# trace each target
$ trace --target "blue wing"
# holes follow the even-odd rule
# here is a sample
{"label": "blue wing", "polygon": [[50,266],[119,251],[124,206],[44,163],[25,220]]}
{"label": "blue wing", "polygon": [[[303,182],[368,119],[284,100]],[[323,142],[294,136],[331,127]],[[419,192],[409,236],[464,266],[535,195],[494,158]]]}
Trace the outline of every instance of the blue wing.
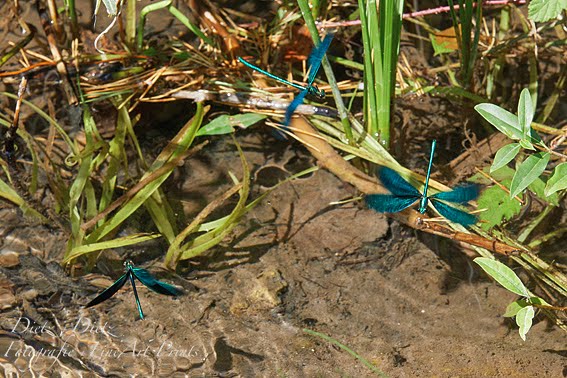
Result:
{"label": "blue wing", "polygon": [[153,291],[165,295],[176,296],[181,294],[180,290],[173,286],[155,279],[147,270],[140,268],[132,268],[133,273],[135,277],[147,287]]}
{"label": "blue wing", "polygon": [[387,167],[380,167],[378,173],[379,179],[388,190],[393,194],[397,196],[406,197],[414,197],[421,198],[422,196],[420,192],[410,184],[395,171]]}
{"label": "blue wing", "polygon": [[318,46],[314,47],[308,59],[309,73],[307,83],[309,87],[314,81],[319,69],[321,65],[322,60],[333,39],[334,35],[333,33],[328,33],[323,40]]}
{"label": "blue wing", "polygon": [[455,223],[458,223],[466,227],[476,224],[478,220],[476,216],[467,212],[457,209],[439,201],[435,198],[431,198],[432,204],[435,208],[442,216]]}
{"label": "blue wing", "polygon": [[366,201],[369,208],[375,211],[383,213],[395,213],[403,210],[409,207],[415,203],[420,197],[399,197],[394,195],[372,194],[366,196]]}
{"label": "blue wing", "polygon": [[86,308],[96,305],[110,298],[119,290],[123,287],[126,282],[128,277],[128,273],[126,273],[123,275],[109,287],[102,292],[96,297],[88,303],[85,307]]}
{"label": "blue wing", "polygon": [[464,204],[468,202],[477,198],[479,194],[480,190],[480,186],[476,184],[469,185],[465,185],[456,187],[451,191],[445,192],[439,192],[429,197],[432,198],[436,198],[441,200],[455,203]]}
{"label": "blue wing", "polygon": [[284,122],[284,126],[288,127],[290,122],[293,114],[297,108],[303,101],[308,92],[307,90],[302,90],[294,99],[291,103],[286,110]]}

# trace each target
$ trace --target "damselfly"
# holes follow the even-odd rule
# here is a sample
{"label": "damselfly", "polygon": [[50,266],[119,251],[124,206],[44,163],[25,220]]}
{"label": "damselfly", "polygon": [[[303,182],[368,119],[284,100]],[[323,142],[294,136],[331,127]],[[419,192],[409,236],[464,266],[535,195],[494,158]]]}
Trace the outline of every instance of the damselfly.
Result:
{"label": "damselfly", "polygon": [[427,208],[428,201],[430,201],[435,209],[444,217],[453,222],[458,223],[464,226],[471,226],[477,222],[476,216],[448,205],[445,202],[460,204],[465,204],[478,196],[479,192],[479,186],[474,184],[459,186],[452,190],[447,192],[441,192],[428,196],[428,185],[436,143],[433,139],[429,163],[423,193],[421,193],[403,178],[395,171],[386,167],[381,167],[378,173],[380,181],[393,194],[389,195],[379,194],[374,194],[366,196],[366,200],[370,208],[378,212],[393,213],[401,211],[411,206],[419,200],[419,213],[424,214]]}
{"label": "damselfly", "polygon": [[171,285],[155,279],[147,270],[140,268],[135,268],[131,260],[127,260],[124,264],[126,271],[122,276],[109,287],[102,292],[85,306],[87,308],[98,304],[110,298],[123,287],[128,280],[131,282],[139,315],[141,319],[144,319],[144,315],[138,296],[135,283],[135,278],[151,290],[157,293],[172,296],[176,296],[181,294],[181,291]]}
{"label": "damselfly", "polygon": [[325,98],[325,92],[319,89],[314,82],[326,52],[335,34],[329,33],[325,37],[321,43],[313,49],[308,59],[309,69],[307,85],[303,86],[279,77],[252,64],[240,57],[237,59],[242,63],[248,67],[284,84],[289,85],[300,90],[299,94],[295,97],[286,110],[284,122],[284,126],[289,126],[290,121],[293,114],[297,108],[303,101],[306,95],[309,94],[321,99]]}

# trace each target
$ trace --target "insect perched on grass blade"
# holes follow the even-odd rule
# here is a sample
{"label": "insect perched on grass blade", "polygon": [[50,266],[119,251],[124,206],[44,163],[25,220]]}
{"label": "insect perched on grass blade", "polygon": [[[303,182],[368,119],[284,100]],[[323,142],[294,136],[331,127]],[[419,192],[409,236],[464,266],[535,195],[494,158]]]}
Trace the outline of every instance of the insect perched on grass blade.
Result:
{"label": "insect perched on grass blade", "polygon": [[375,194],[366,196],[366,200],[370,208],[378,212],[393,213],[401,211],[411,206],[419,200],[419,213],[424,214],[427,208],[428,201],[430,201],[435,209],[444,217],[453,222],[458,223],[464,226],[471,226],[477,222],[476,216],[448,205],[444,202],[454,203],[463,205],[477,197],[479,193],[479,186],[475,184],[466,185],[457,187],[451,191],[445,192],[440,192],[430,196],[427,195],[428,185],[436,143],[433,139],[430,158],[423,193],[421,193],[391,168],[383,167],[379,169],[379,177],[384,186],[392,193],[391,195]]}
{"label": "insect perched on grass blade", "polygon": [[289,126],[290,121],[293,114],[297,108],[303,101],[303,100],[308,93],[322,100],[325,96],[325,92],[319,89],[314,82],[322,61],[329,46],[334,36],[334,33],[328,33],[321,43],[313,49],[308,60],[309,72],[306,86],[299,85],[279,77],[264,70],[248,62],[240,57],[238,59],[239,61],[248,67],[284,84],[289,85],[301,91],[294,99],[288,107],[286,111],[284,122],[284,126]]}
{"label": "insect perched on grass blade", "polygon": [[169,284],[157,280],[145,269],[134,267],[132,261],[128,260],[124,264],[126,271],[122,276],[109,287],[102,292],[84,307],[87,308],[98,304],[112,297],[117,291],[121,289],[128,280],[131,282],[135,298],[138,311],[141,319],[144,319],[144,316],[137,292],[134,278],[136,278],[147,287],[151,290],[157,293],[166,295],[175,296],[180,295],[181,291]]}

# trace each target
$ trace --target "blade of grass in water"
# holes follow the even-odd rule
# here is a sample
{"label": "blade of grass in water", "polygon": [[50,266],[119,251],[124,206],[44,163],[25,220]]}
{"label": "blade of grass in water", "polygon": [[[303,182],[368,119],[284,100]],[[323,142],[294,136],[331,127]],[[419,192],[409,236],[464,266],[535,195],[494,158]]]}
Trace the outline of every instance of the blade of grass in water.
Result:
{"label": "blade of grass in water", "polygon": [[375,374],[381,377],[387,377],[387,375],[378,368],[373,365],[363,357],[345,345],[325,334],[314,331],[307,329],[303,329],[303,332],[320,338],[331,343],[336,346],[345,351],[358,360],[367,367]]}

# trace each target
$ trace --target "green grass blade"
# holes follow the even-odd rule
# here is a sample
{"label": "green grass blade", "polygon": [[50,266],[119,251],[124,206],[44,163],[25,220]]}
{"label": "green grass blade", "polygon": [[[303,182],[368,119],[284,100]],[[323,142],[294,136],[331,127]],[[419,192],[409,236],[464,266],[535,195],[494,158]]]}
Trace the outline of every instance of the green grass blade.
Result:
{"label": "green grass blade", "polygon": [[345,351],[358,360],[368,368],[375,374],[381,377],[387,377],[387,375],[378,368],[373,365],[363,357],[345,345],[325,334],[307,329],[303,329],[303,332],[320,338],[336,346]]}
{"label": "green grass blade", "polygon": [[155,172],[162,168],[163,172],[160,171],[160,175],[156,177],[150,182],[146,184],[116,212],[116,214],[95,230],[86,238],[87,242],[93,243],[98,241],[119,226],[151,196],[152,196],[175,169],[174,159],[183,156],[191,145],[200,126],[204,115],[202,103],[197,103],[197,112],[193,118],[186,124],[156,159],[144,176],[141,179],[141,181]]}
{"label": "green grass blade", "polygon": [[133,245],[156,239],[162,236],[159,234],[151,234],[137,233],[139,234],[134,234],[123,237],[116,238],[112,240],[78,246],[72,249],[68,255],[64,257],[63,263],[67,263],[81,256],[106,249],[113,249]]}
{"label": "green grass blade", "polygon": [[384,146],[388,147],[390,139],[390,122],[392,98],[394,94],[395,78],[401,31],[403,2],[398,0],[385,2],[380,2],[378,7],[375,0],[359,0],[360,15],[362,26],[362,32],[364,51],[364,67],[365,71],[364,80],[365,87],[364,96],[364,110],[368,133],[375,138]]}
{"label": "green grass blade", "polygon": [[92,135],[96,126],[89,109],[87,106],[83,106],[83,118],[86,140],[85,150],[90,150],[89,154],[82,152],[75,157],[79,160],[79,169],[69,191],[69,202],[68,207],[71,226],[71,238],[68,244],[69,249],[65,255],[64,260],[68,257],[70,250],[74,247],[82,244],[84,233],[80,227],[83,217],[83,210],[79,203],[84,190],[91,173],[94,150],[92,146],[94,142]]}

